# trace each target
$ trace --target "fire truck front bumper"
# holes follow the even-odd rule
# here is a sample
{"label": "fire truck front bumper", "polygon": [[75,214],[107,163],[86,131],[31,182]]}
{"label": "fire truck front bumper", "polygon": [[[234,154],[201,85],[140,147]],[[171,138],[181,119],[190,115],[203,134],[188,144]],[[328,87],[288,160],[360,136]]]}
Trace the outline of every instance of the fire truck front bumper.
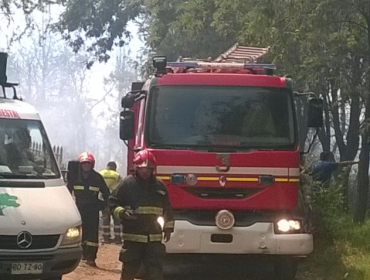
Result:
{"label": "fire truck front bumper", "polygon": [[313,238],[312,234],[304,233],[300,233],[278,234],[274,232],[274,227],[273,223],[256,223],[250,226],[244,227],[236,227],[226,230],[222,230],[215,226],[200,226],[192,224],[187,221],[177,220],[175,223],[175,230],[166,246],[167,253],[179,253],[220,254],[256,254],[279,255],[305,256],[313,252]]}

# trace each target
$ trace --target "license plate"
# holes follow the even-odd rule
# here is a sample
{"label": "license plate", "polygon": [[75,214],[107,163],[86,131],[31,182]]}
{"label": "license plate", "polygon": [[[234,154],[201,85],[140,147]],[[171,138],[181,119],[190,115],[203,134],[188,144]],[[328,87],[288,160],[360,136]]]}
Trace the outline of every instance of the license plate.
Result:
{"label": "license plate", "polygon": [[41,274],[43,271],[43,263],[12,263],[11,270],[11,274]]}

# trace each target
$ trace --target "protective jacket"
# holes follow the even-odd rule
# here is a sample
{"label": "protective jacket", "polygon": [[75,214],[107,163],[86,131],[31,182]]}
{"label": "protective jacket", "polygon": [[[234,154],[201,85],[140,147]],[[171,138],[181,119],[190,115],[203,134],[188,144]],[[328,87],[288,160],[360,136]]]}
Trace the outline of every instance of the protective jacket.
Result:
{"label": "protective jacket", "polygon": [[94,207],[99,210],[104,209],[104,202],[98,199],[99,192],[101,193],[104,200],[107,201],[110,193],[108,188],[103,178],[99,173],[94,170],[91,170],[87,178],[80,176],[79,175],[76,181],[68,182],[67,186],[72,194],[72,190],[76,199],[76,204],[81,207]]}
{"label": "protective jacket", "polygon": [[120,178],[120,177],[119,173],[113,170],[109,169],[104,169],[99,172],[103,177],[108,187],[111,192],[116,188],[119,182]]}
{"label": "protective jacket", "polygon": [[117,187],[109,197],[108,202],[112,214],[120,218],[123,212],[129,210],[133,210],[137,219],[131,220],[121,219],[123,227],[123,239],[126,241],[140,242],[144,243],[162,240],[162,230],[161,226],[158,222],[158,217],[163,217],[164,221],[163,230],[173,232],[174,226],[173,214],[167,190],[163,182],[157,179],[153,175],[147,182],[135,175],[129,175],[119,183]]}

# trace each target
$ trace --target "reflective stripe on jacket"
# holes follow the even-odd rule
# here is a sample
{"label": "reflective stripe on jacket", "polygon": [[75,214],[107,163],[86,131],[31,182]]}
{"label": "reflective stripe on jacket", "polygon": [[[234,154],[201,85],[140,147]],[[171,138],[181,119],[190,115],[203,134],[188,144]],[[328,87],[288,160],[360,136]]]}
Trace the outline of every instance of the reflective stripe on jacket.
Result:
{"label": "reflective stripe on jacket", "polygon": [[99,173],[92,169],[86,178],[80,176],[75,182],[68,182],[67,186],[68,186],[69,190],[74,192],[74,195],[76,199],[76,204],[80,205],[90,204],[90,205],[94,204],[98,205],[102,203],[98,198],[100,192],[106,202],[110,193],[108,188],[103,178]]}
{"label": "reflective stripe on jacket", "polygon": [[[157,179],[153,176],[149,182],[146,182],[136,176],[130,175],[122,180],[110,196],[108,201],[112,214],[119,218],[122,217],[122,212],[129,210],[133,210],[133,215],[137,217],[134,220],[122,219],[123,231],[123,239],[135,242],[149,242],[162,240],[162,232],[164,230],[173,232],[174,228],[174,223],[172,209],[167,190],[163,182]],[[163,230],[158,222],[158,217],[163,217],[165,224]]]}

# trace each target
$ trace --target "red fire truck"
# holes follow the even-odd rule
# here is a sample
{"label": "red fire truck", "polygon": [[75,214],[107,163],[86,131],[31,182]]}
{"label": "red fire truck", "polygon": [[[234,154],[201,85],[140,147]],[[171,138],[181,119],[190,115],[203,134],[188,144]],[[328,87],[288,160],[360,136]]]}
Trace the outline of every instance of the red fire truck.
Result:
{"label": "red fire truck", "polygon": [[[175,232],[166,247],[168,254],[197,255],[254,255],[266,256],[273,260],[276,279],[295,279],[298,259],[311,253],[313,249],[313,238],[306,225],[305,214],[298,205],[300,152],[298,148],[297,120],[295,112],[294,95],[288,78],[273,75],[274,65],[255,63],[266,52],[268,48],[254,48],[235,45],[215,60],[192,60],[180,58],[177,62],[167,62],[165,57],[155,57],[152,62],[157,71],[145,82],[133,82],[132,91],[122,98],[122,111],[120,117],[120,137],[128,145],[128,172],[132,172],[132,162],[135,151],[150,149],[157,161],[156,175],[167,185],[175,215]],[[312,99],[308,107],[309,114],[308,127],[319,126],[323,116],[316,99]]]}

